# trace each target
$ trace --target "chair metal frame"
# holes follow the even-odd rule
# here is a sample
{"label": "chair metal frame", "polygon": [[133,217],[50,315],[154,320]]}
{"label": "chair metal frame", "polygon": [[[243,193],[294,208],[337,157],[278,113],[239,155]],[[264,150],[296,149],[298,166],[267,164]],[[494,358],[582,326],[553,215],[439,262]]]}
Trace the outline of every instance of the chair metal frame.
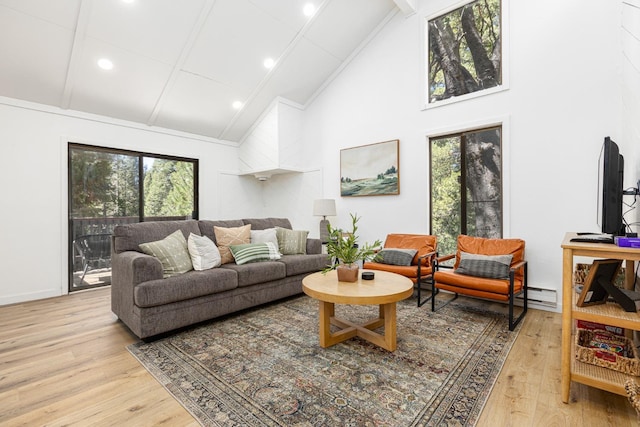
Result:
{"label": "chair metal frame", "polygon": [[[430,252],[418,258],[417,273],[416,281],[417,293],[417,306],[420,307],[433,298],[437,291],[435,287],[434,277],[434,273],[436,270],[437,256],[437,252]],[[430,264],[431,266],[431,274],[427,276],[423,279],[421,273],[422,265],[422,261],[427,258],[431,258]],[[430,285],[431,291],[430,296],[421,301],[421,296],[422,284]]]}
{"label": "chair metal frame", "polygon": [[[509,331],[513,331],[522,320],[526,314],[528,309],[528,264],[525,259],[511,266],[509,273],[508,309]],[[455,257],[455,255],[449,255],[436,261],[432,277],[434,289],[433,296],[431,304],[432,312],[437,311],[436,307],[435,296],[438,292],[437,285],[435,279],[435,272],[441,268],[439,263]],[[519,316],[514,321],[514,306],[515,296],[523,293],[523,309]],[[523,269],[522,288],[519,292],[515,293],[514,290],[515,274],[519,269]],[[455,292],[453,297],[437,308],[439,309],[447,305],[459,297],[459,293]],[[454,267],[443,266],[442,268],[452,269]],[[478,298],[472,295],[467,296]],[[503,301],[501,300],[491,300],[494,301]]]}

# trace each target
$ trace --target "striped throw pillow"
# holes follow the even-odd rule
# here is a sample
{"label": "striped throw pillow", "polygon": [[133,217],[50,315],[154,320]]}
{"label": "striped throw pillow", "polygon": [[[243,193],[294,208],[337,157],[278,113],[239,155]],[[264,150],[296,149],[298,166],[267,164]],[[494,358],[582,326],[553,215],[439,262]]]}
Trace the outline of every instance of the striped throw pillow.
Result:
{"label": "striped throw pillow", "polygon": [[229,247],[237,265],[255,262],[276,260],[280,259],[280,254],[276,246],[270,242],[265,243],[246,244],[236,245],[232,245]]}
{"label": "striped throw pillow", "polygon": [[472,254],[461,251],[459,266],[455,271],[457,273],[473,276],[486,278],[507,279],[509,278],[510,267],[513,255],[495,255],[491,256],[487,255]]}

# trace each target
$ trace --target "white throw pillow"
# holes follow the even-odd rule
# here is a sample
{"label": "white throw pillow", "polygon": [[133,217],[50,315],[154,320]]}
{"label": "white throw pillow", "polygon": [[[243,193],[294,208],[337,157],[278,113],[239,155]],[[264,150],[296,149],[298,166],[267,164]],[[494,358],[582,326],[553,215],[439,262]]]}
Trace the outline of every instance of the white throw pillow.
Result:
{"label": "white throw pillow", "polygon": [[214,242],[206,236],[200,236],[190,233],[187,243],[189,254],[190,254],[194,270],[205,270],[221,266],[221,256],[219,251]]}
{"label": "white throw pillow", "polygon": [[262,230],[251,230],[250,235],[250,239],[252,244],[259,243],[273,243],[277,251],[280,252],[278,244],[277,233],[275,228],[270,228]]}

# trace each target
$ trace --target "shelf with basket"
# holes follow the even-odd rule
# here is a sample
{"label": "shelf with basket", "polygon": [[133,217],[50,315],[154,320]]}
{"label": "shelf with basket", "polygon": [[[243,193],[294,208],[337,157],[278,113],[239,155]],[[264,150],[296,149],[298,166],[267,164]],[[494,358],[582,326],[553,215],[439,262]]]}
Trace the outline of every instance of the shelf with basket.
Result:
{"label": "shelf with basket", "polygon": [[626,395],[624,384],[627,379],[637,377],[622,372],[588,363],[582,362],[576,359],[576,320],[581,320],[615,326],[629,330],[640,330],[640,314],[636,312],[628,312],[622,309],[618,304],[611,302],[581,307],[577,305],[579,295],[574,288],[574,257],[588,257],[598,259],[612,259],[624,261],[625,267],[624,288],[631,289],[634,282],[634,263],[640,260],[640,249],[618,247],[612,244],[571,242],[571,238],[575,237],[576,233],[567,233],[562,244],[563,252],[563,285],[562,358],[561,373],[562,401],[568,404],[571,382],[577,382],[618,394]]}

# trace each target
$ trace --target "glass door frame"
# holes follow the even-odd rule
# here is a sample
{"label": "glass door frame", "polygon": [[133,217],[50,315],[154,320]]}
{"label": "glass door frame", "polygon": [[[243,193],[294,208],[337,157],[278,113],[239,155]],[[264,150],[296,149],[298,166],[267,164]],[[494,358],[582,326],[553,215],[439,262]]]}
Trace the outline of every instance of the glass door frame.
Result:
{"label": "glass door frame", "polygon": [[[145,222],[144,207],[144,158],[150,158],[193,163],[193,210],[190,216],[193,219],[198,219],[199,205],[199,159],[130,150],[78,143],[69,141],[67,144],[67,221],[68,225],[67,246],[68,282],[68,291],[72,292],[86,289],[90,289],[109,285],[110,283],[95,285],[74,284],[74,269],[75,265],[74,260],[75,255],[74,242],[74,220],[71,215],[73,205],[72,182],[72,150],[80,150],[138,157],[138,213],[136,222]],[[167,221],[177,219],[176,217],[167,217]],[[153,217],[153,220],[161,220],[161,218]]]}

